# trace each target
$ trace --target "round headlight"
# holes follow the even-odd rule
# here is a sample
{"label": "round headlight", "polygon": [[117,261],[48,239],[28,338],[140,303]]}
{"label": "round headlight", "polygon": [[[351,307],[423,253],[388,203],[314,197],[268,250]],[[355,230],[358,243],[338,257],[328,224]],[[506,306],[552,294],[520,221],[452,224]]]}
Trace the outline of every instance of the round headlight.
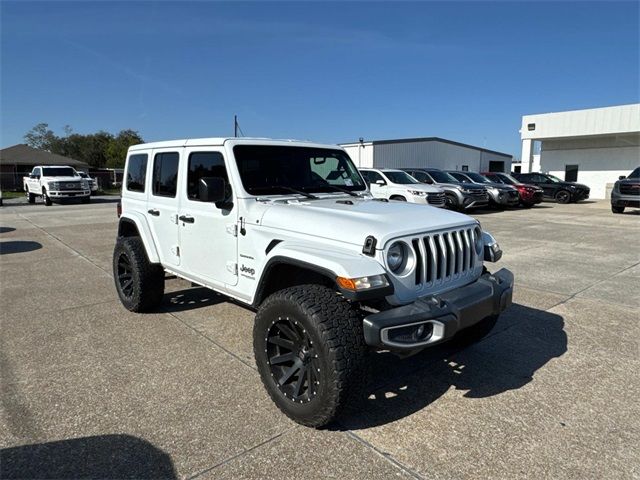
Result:
{"label": "round headlight", "polygon": [[483,249],[484,243],[482,237],[482,232],[480,227],[476,226],[474,230],[474,241],[476,253],[479,255],[481,254]]}
{"label": "round headlight", "polygon": [[392,244],[387,253],[387,263],[390,270],[394,273],[400,272],[403,268],[406,262],[407,256],[407,248],[405,244],[401,242],[397,242]]}

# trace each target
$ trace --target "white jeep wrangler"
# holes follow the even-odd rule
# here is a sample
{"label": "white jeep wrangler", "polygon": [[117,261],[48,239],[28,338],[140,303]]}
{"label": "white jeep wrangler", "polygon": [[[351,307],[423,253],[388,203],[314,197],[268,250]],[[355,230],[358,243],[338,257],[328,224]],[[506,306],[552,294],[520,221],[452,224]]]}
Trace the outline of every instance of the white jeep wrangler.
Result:
{"label": "white jeep wrangler", "polygon": [[127,157],[118,232],[113,261],[115,284],[121,301],[130,311],[143,312],[159,306],[163,297],[165,271],[225,294],[257,311],[253,334],[255,360],[265,388],[278,407],[297,423],[317,427],[327,424],[347,406],[365,377],[367,352],[372,349],[390,350],[406,355],[448,340],[464,344],[479,340],[493,328],[498,315],[512,303],[513,276],[506,268],[490,275],[483,266],[483,260],[497,261],[502,254],[495,240],[474,219],[456,212],[373,198],[348,155],[340,147],[303,142],[240,138],[211,138],[142,144],[131,147]]}

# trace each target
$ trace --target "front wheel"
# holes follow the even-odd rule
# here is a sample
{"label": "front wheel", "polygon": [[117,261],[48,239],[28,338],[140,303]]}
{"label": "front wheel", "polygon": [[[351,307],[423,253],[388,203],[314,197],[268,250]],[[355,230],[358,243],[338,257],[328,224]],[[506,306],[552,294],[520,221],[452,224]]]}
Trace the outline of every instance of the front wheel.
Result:
{"label": "front wheel", "polygon": [[612,212],[616,214],[620,214],[624,212],[625,208],[626,207],[620,207],[612,205],[611,208]]}
{"label": "front wheel", "polygon": [[147,312],[160,305],[164,294],[164,270],[161,265],[149,262],[142,240],[138,237],[122,237],[117,240],[114,250],[113,259],[113,273],[117,291],[122,304],[129,310],[135,312]]}
{"label": "front wheel", "polygon": [[566,204],[570,203],[571,199],[571,193],[565,190],[561,190],[556,193],[555,198],[557,202],[562,204]]}
{"label": "front wheel", "polygon": [[260,307],[256,316],[253,335],[255,360],[264,386],[277,407],[290,418],[300,424],[317,428],[330,423],[346,406],[360,388],[364,379],[366,347],[362,330],[362,321],[356,309],[347,301],[329,288],[318,285],[302,285],[281,290],[268,297]]}
{"label": "front wheel", "polygon": [[43,202],[45,205],[46,206],[51,206],[52,204],[51,198],[48,196],[46,191],[43,187],[42,194]]}
{"label": "front wheel", "polygon": [[408,200],[404,197],[399,195],[394,195],[390,197],[390,200],[402,201],[406,202]]}

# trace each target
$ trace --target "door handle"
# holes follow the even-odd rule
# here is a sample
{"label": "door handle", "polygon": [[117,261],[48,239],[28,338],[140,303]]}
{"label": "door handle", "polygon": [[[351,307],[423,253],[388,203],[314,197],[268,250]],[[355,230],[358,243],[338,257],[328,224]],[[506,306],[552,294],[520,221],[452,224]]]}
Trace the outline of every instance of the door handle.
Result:
{"label": "door handle", "polygon": [[193,217],[189,215],[181,215],[180,217],[179,215],[179,220],[185,223],[194,223],[195,221],[194,217]]}
{"label": "door handle", "polygon": [[148,213],[154,216],[158,216],[160,215],[160,211],[156,209],[150,209],[149,208]]}

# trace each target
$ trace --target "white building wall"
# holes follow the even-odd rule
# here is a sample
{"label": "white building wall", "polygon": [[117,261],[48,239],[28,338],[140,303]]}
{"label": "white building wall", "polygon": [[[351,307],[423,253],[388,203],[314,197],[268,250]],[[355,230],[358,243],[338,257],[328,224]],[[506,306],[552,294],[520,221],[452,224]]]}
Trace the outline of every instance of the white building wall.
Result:
{"label": "white building wall", "polygon": [[625,147],[595,148],[566,150],[543,150],[540,163],[540,171],[552,174],[562,179],[565,179],[565,165],[578,165],[578,176],[577,181],[591,187],[590,199],[606,199],[606,187],[608,183],[613,183],[622,175],[628,175],[632,170],[640,165],[640,146],[635,146]]}
{"label": "white building wall", "polygon": [[374,149],[371,142],[367,142],[360,144],[361,143],[341,145],[345,150],[357,167],[373,167]]}

